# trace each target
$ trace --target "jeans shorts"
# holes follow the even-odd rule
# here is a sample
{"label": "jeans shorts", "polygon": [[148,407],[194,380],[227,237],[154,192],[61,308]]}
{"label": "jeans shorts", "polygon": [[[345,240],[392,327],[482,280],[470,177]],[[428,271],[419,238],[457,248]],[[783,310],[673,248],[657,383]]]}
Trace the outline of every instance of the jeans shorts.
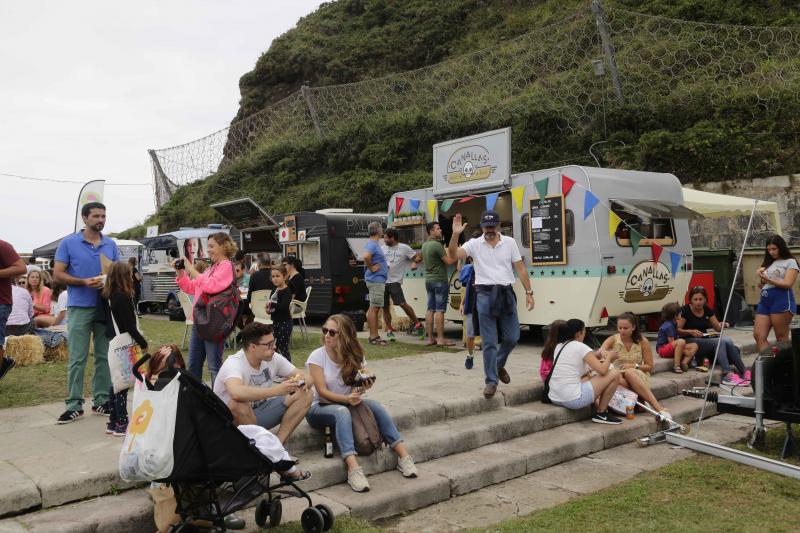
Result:
{"label": "jeans shorts", "polygon": [[385,289],[385,283],[379,282],[371,282],[367,281],[366,284],[368,291],[368,299],[370,307],[380,308],[384,307]]}
{"label": "jeans shorts", "polygon": [[764,315],[779,314],[787,312],[796,313],[796,305],[793,290],[774,287],[761,289],[761,294],[756,313],[759,315]]}
{"label": "jeans shorts", "polygon": [[553,401],[553,404],[561,406],[573,410],[581,409],[593,403],[594,399],[594,392],[593,387],[590,381],[581,382],[581,394],[579,398],[565,402],[561,402]]}
{"label": "jeans shorts", "polygon": [[449,284],[446,282],[427,282],[425,283],[427,295],[427,310],[437,312],[445,312],[448,301],[449,291]]}
{"label": "jeans shorts", "polygon": [[406,303],[401,283],[397,282],[385,283],[384,303],[384,307],[388,307],[390,303],[390,297],[393,305],[401,305]]}
{"label": "jeans shorts", "polygon": [[285,400],[284,396],[270,397],[253,408],[258,425],[267,429],[269,429],[279,425],[288,408],[285,404]]}
{"label": "jeans shorts", "polygon": [[0,346],[3,346],[5,344],[6,332],[6,325],[7,321],[12,309],[12,305],[2,304],[0,307]]}

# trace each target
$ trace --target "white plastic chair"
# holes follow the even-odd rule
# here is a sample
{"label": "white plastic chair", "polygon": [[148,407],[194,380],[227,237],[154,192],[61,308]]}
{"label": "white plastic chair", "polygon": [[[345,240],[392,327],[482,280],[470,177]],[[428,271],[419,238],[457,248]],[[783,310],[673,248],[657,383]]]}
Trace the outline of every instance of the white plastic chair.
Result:
{"label": "white plastic chair", "polygon": [[255,321],[264,324],[273,324],[270,315],[266,311],[266,305],[272,292],[271,290],[258,290],[251,293],[250,309],[253,313]]}
{"label": "white plastic chair", "polygon": [[294,299],[291,301],[290,308],[292,321],[297,320],[299,325],[303,339],[308,340],[307,328],[305,319],[306,317],[306,311],[312,289],[312,287],[306,287],[306,301],[301,301]]}
{"label": "white plastic chair", "polygon": [[182,344],[182,348],[186,348],[186,339],[189,329],[193,326],[192,313],[193,304],[188,294],[182,291],[178,291],[178,300],[185,315],[185,326]]}

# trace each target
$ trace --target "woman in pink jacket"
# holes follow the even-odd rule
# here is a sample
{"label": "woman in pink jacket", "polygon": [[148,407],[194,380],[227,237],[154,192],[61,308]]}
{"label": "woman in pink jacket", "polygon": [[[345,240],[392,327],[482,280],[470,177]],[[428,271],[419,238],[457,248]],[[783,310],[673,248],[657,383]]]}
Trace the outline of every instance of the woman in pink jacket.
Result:
{"label": "woman in pink jacket", "polygon": [[[194,295],[194,301],[195,305],[205,293],[211,295],[221,292],[232,284],[234,273],[231,260],[237,251],[236,245],[229,235],[223,231],[209,235],[207,251],[208,258],[213,265],[201,274],[197,271],[190,261],[185,261],[182,268],[176,268],[177,261],[173,261],[172,265],[177,271],[176,281],[180,289],[185,293]],[[205,341],[197,333],[196,326],[193,326],[189,348],[189,372],[202,380],[203,363],[207,358],[212,386],[221,365],[224,345],[224,340],[217,341]]]}

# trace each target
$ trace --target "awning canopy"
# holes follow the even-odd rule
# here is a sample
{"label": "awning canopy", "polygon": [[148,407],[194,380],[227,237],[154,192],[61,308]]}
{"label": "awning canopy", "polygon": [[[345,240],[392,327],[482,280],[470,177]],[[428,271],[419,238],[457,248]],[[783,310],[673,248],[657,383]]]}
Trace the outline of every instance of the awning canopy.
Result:
{"label": "awning canopy", "polygon": [[370,238],[346,238],[347,242],[353,254],[358,261],[362,260],[365,250],[366,245]]}
{"label": "awning canopy", "polygon": [[701,218],[705,215],[678,204],[656,200],[632,199],[611,199],[612,203],[618,204],[624,209],[635,214],[645,215],[649,218],[669,218],[678,219]]}
{"label": "awning canopy", "polygon": [[[739,197],[696,190],[683,187],[684,205],[688,208],[710,218],[729,217],[749,215],[753,207],[754,199]],[[768,201],[757,200],[756,211],[768,216],[774,232],[781,235],[781,226],[777,203]]]}

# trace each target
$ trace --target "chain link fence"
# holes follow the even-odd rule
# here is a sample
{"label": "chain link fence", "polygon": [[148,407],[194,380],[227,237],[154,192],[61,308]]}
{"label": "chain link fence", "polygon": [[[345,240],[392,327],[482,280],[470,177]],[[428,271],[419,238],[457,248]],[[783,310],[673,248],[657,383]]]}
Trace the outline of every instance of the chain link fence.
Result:
{"label": "chain link fence", "polygon": [[161,207],[178,187],[210,175],[255,148],[314,137],[328,137],[356,124],[368,130],[375,118],[417,112],[455,123],[468,117],[487,117],[487,124],[510,119],[522,110],[539,110],[558,117],[558,127],[566,136],[589,128],[598,117],[619,105],[632,105],[643,110],[664,99],[677,106],[701,103],[719,107],[735,93],[752,93],[754,110],[781,105],[778,95],[800,87],[800,27],[757,27],[698,23],[640,14],[614,8],[603,9],[598,1],[589,9],[583,9],[557,23],[531,31],[507,42],[423,68],[350,84],[303,88],[259,112],[207,136],[179,146],[149,151],[153,164],[157,207]]}

